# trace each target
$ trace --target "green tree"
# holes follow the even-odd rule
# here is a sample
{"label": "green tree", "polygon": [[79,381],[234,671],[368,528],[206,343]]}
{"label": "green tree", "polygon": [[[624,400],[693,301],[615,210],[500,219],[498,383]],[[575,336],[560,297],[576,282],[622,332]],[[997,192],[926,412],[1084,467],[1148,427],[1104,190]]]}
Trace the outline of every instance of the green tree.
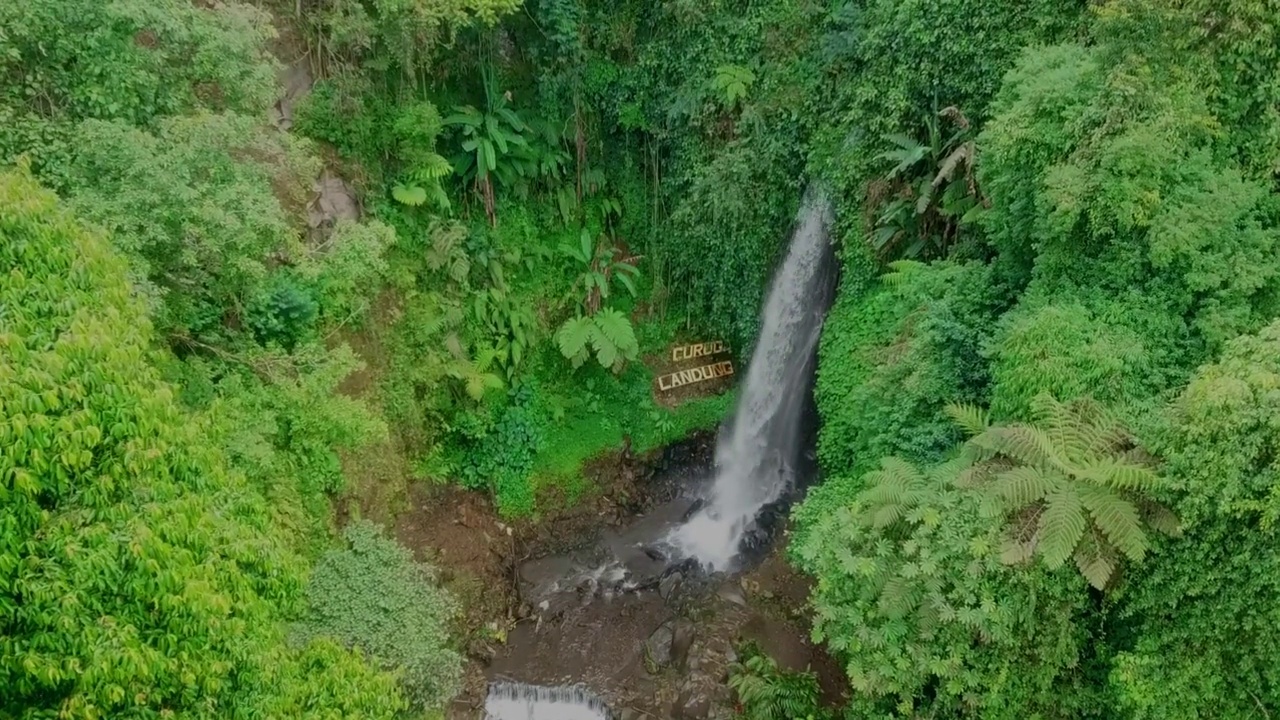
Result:
{"label": "green tree", "polygon": [[[209,442],[202,419],[186,416],[151,364],[151,327],[128,282],[125,266],[101,236],[85,230],[26,174],[3,173],[0,178],[0,305],[0,407],[5,408],[0,423],[0,527],[0,624],[6,645],[0,656],[0,712],[15,717],[192,717],[333,716],[340,712],[391,719],[403,704],[384,676],[368,668],[354,655],[314,645],[296,652],[284,643],[283,623],[301,591],[301,565],[285,544],[262,497],[227,467],[221,452]],[[340,685],[354,692],[335,701],[331,691]]]}
{"label": "green tree", "polygon": [[849,711],[868,717],[1079,718],[1095,711],[1098,703],[1084,673],[1089,641],[1088,600],[1079,578],[1038,567],[1016,570],[999,561],[999,527],[983,514],[980,494],[956,487],[954,480],[964,464],[956,460],[922,469],[900,459],[888,458],[860,480],[864,489],[848,497],[845,505],[811,518],[790,550],[801,568],[818,578],[812,594],[815,639],[823,640],[845,664],[854,695]]}
{"label": "green tree", "polygon": [[1263,718],[1280,712],[1280,671],[1274,661],[1280,651],[1280,627],[1275,618],[1280,602],[1280,551],[1276,522],[1280,517],[1280,441],[1275,428],[1280,414],[1280,324],[1274,322],[1259,333],[1232,340],[1219,361],[1202,367],[1151,432],[1153,450],[1163,457],[1168,485],[1162,493],[1182,520],[1183,538],[1165,544],[1156,557],[1131,573],[1119,612],[1131,644],[1119,653],[1111,677],[1125,712],[1140,720],[1187,720],[1203,716],[1207,707],[1220,717]]}
{"label": "green tree", "polygon": [[245,304],[264,287],[270,262],[302,257],[303,249],[296,223],[285,208],[302,208],[309,198],[311,181],[318,173],[318,164],[297,141],[262,128],[260,121],[246,116],[203,115],[163,120],[154,134],[118,123],[89,121],[76,127],[83,142],[69,173],[70,192],[79,214],[109,230],[114,242],[129,258],[153,300],[158,328],[164,333],[203,335],[212,339],[225,332],[224,322],[242,322]]}
{"label": "green tree", "polygon": [[275,34],[267,14],[245,3],[194,4],[183,0],[128,0],[106,3],[95,0],[34,0],[4,4],[0,9],[0,74],[6,81],[0,84],[0,161],[10,161],[19,154],[29,153],[39,174],[63,189],[67,158],[85,145],[74,136],[73,124],[86,119],[117,121],[130,126],[151,126],[157,118],[200,108],[259,114],[273,101],[275,89],[275,66],[265,42]]}

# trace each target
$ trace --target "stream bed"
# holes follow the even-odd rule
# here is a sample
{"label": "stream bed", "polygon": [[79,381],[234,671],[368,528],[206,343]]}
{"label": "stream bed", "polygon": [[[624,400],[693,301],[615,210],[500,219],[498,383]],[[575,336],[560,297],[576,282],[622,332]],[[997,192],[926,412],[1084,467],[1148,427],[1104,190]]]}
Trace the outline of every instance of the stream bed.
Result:
{"label": "stream bed", "polygon": [[[580,714],[584,718],[732,718],[732,699],[725,680],[740,642],[753,641],[785,666],[795,669],[812,667],[833,680],[828,686],[838,689],[839,672],[821,650],[810,644],[803,606],[809,589],[805,579],[784,563],[779,546],[765,547],[734,573],[707,573],[692,562],[664,557],[657,542],[696,511],[712,469],[712,440],[705,434],[665,448],[657,457],[623,471],[635,473],[640,502],[636,513],[611,519],[567,551],[526,559],[515,567],[521,616],[484,671],[491,689],[490,717],[506,720],[541,717],[511,698],[516,687],[528,688],[527,693],[581,691],[584,704],[598,698],[610,714]],[[580,717],[562,708],[560,718]]]}

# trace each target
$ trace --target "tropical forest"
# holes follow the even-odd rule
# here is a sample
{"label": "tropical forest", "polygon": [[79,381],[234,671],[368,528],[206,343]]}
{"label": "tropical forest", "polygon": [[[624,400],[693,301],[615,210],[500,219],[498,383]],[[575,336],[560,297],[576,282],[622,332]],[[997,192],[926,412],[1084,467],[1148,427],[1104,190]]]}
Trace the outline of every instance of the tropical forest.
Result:
{"label": "tropical forest", "polygon": [[735,720],[1273,720],[1280,702],[1280,0],[0,0],[0,719]]}

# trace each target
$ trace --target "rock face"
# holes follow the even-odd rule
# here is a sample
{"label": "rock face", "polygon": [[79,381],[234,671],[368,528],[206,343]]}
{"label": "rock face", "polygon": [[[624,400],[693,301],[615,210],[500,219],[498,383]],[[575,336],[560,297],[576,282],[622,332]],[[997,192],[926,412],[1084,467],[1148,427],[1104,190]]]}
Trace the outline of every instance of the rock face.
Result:
{"label": "rock face", "polygon": [[673,595],[678,591],[683,579],[683,574],[679,572],[674,572],[663,577],[659,584],[659,594],[662,599],[666,601],[670,601]]}
{"label": "rock face", "polygon": [[672,706],[671,715],[674,720],[702,720],[708,717],[711,707],[711,700],[704,694],[699,692],[691,685],[686,685],[680,692]]}
{"label": "rock face", "polygon": [[672,662],[672,646],[676,627],[674,621],[667,621],[654,630],[645,642],[644,649],[646,665],[650,671],[655,673],[666,667],[670,666]]}
{"label": "rock face", "polygon": [[695,638],[695,629],[692,623],[685,621],[676,621],[673,627],[670,648],[670,657],[672,665],[682,672],[688,668],[690,651]]}
{"label": "rock face", "polygon": [[315,198],[308,208],[308,224],[313,232],[319,231],[322,236],[341,220],[359,220],[360,211],[355,192],[343,179],[326,169],[314,184]]}

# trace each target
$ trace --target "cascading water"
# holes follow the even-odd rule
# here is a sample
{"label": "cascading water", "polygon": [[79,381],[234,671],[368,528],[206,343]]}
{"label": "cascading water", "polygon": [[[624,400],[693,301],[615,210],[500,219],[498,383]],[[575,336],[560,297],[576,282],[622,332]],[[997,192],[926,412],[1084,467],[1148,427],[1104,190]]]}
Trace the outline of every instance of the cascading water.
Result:
{"label": "cascading water", "polygon": [[706,504],[668,539],[678,553],[716,571],[730,568],[746,534],[750,531],[762,509],[782,497],[794,485],[796,465],[802,451],[802,419],[822,324],[834,292],[834,265],[830,243],[833,212],[825,193],[812,189],[805,195],[787,257],[775,277],[763,312],[762,327],[733,420],[726,428],[716,449],[716,475]]}
{"label": "cascading water", "polygon": [[611,720],[612,716],[603,702],[595,695],[578,687],[547,687],[515,683],[495,683],[490,685],[485,705],[485,720]]}

